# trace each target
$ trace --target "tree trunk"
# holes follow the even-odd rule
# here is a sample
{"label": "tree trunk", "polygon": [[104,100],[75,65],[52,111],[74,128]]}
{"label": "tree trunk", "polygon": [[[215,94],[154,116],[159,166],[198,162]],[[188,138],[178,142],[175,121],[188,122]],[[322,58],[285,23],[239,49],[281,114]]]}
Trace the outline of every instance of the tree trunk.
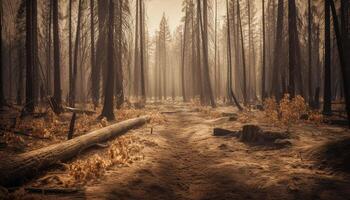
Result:
{"label": "tree trunk", "polygon": [[92,146],[92,145],[108,141],[110,139],[114,138],[123,134],[134,127],[143,125],[151,119],[147,116],[127,120],[101,129],[100,129],[70,140],[25,153],[17,155],[17,156],[2,160],[0,164],[0,176],[2,177],[0,180],[0,185],[5,186],[16,186],[22,183],[27,178],[31,178],[37,174],[37,173],[42,171],[57,163],[66,161],[74,157],[86,149]]}
{"label": "tree trunk", "polygon": [[34,95],[33,90],[34,92],[33,83],[33,47],[33,33],[32,29],[33,13],[32,0],[27,0],[26,3],[26,94],[25,111],[28,113],[32,113],[34,110]]}
{"label": "tree trunk", "polygon": [[312,105],[313,103],[312,78],[312,15],[311,4],[311,0],[308,0],[308,57],[309,55],[308,64],[309,65],[308,72],[308,93],[309,105]]}
{"label": "tree trunk", "polygon": [[145,27],[144,20],[144,8],[143,1],[141,0],[139,0],[140,8],[140,26],[141,24],[140,31],[140,45],[141,59],[140,68],[141,94],[141,99],[142,103],[145,103],[146,101],[145,81],[145,75],[144,64],[145,58],[144,53],[145,55],[144,46],[145,43],[144,38],[144,25]]}
{"label": "tree trunk", "polygon": [[231,54],[232,56],[231,49],[231,37],[230,24],[229,11],[229,7],[228,0],[226,0],[227,18],[227,52],[228,50],[227,57],[227,61],[228,67],[227,65],[228,71],[228,97],[230,102],[232,102],[232,100],[241,111],[243,109],[240,105],[233,91],[232,86],[232,59]]}
{"label": "tree trunk", "polygon": [[295,0],[289,0],[288,3],[288,18],[289,46],[289,79],[288,92],[291,96],[292,99],[295,95],[295,83],[296,65],[296,61],[297,57],[296,52],[296,34],[297,34],[295,29],[296,27],[296,19],[295,21],[296,15]]}
{"label": "tree trunk", "polygon": [[58,0],[53,0],[53,33],[54,53],[54,98],[57,104],[61,107],[62,96],[61,85],[60,66],[60,48],[59,29],[59,24],[58,20],[59,20],[58,14],[59,16],[58,7]]}
{"label": "tree trunk", "polygon": [[240,13],[240,7],[239,0],[237,0],[237,13],[239,26],[240,32],[241,49],[242,53],[243,72],[243,97],[244,105],[248,104],[247,103],[247,82],[246,77],[247,79],[246,72],[246,68],[245,53],[244,44],[243,31],[241,18]]}
{"label": "tree trunk", "polygon": [[77,22],[76,35],[74,49],[73,65],[72,76],[72,82],[70,86],[70,94],[69,96],[71,97],[69,102],[69,106],[74,107],[76,99],[76,84],[78,65],[78,54],[79,50],[80,34],[81,29],[80,24],[81,24],[82,6],[82,0],[79,0],[78,11],[78,18]]}
{"label": "tree trunk", "polygon": [[[350,94],[349,86],[350,70],[348,67],[348,55],[343,53],[347,52],[347,43],[348,43],[347,39],[348,35],[347,30],[346,20],[344,20],[344,16],[341,17],[343,23],[342,30],[343,30],[342,34],[341,34],[339,26],[338,17],[336,12],[336,8],[333,0],[329,0],[333,16],[333,24],[336,35],[336,38],[339,55],[340,59],[342,76],[345,96],[346,108],[347,113],[349,122],[350,122]],[[343,2],[342,6],[348,7],[347,6],[344,2]],[[347,9],[342,8],[343,14],[345,9],[348,13]]]}
{"label": "tree trunk", "polygon": [[324,85],[323,112],[326,115],[330,115],[332,114],[331,105],[331,95],[332,97],[331,90],[331,41],[330,36],[331,32],[330,31],[330,4],[329,0],[325,0],[325,8],[324,6],[325,12],[325,64],[325,69],[324,74],[325,76],[324,81]]}
{"label": "tree trunk", "polygon": [[3,76],[2,71],[3,73],[2,54],[2,21],[3,11],[2,0],[0,0],[0,109],[5,103],[4,91],[3,84]]}
{"label": "tree trunk", "polygon": [[187,37],[187,33],[188,15],[188,9],[186,4],[185,15],[185,20],[183,33],[182,40],[182,51],[181,68],[181,73],[182,87],[182,91],[183,101],[186,102],[187,102],[187,100],[185,88],[185,56]]}
{"label": "tree trunk", "polygon": [[123,4],[124,0],[119,0],[118,3],[118,10],[119,14],[118,21],[118,32],[117,30],[118,37],[117,41],[118,41],[116,69],[116,96],[116,108],[119,110],[124,102],[124,97],[123,78]]}
{"label": "tree trunk", "polygon": [[[349,55],[350,51],[350,2],[347,0],[342,0],[341,3],[341,23],[342,27],[341,29],[343,40],[344,48],[343,53],[345,61],[345,66],[342,68],[346,71],[342,74],[346,75],[346,80],[349,80],[350,76],[350,57],[345,55]],[[344,88],[346,96],[347,112],[348,118],[349,123],[350,121],[350,86],[346,83],[344,82]],[[344,81],[344,77],[343,80]]]}
{"label": "tree trunk", "polygon": [[[208,94],[210,98],[210,101],[211,105],[214,109],[216,106],[214,95],[212,89],[212,85],[210,80],[209,69],[208,41],[208,20],[207,11],[208,9],[207,0],[203,0],[203,13],[204,15],[203,20],[201,14],[202,16],[200,2],[199,0],[196,2],[199,4],[200,18],[200,24],[202,35],[203,54],[204,63],[203,72],[205,80],[205,87],[207,88],[205,91],[207,96]],[[204,25],[203,26],[203,22],[202,21],[204,21]]]}
{"label": "tree trunk", "polygon": [[134,92],[134,96],[138,98],[139,94],[139,72],[139,52],[140,54],[139,47],[139,22],[139,17],[140,11],[139,4],[139,0],[136,0],[136,12],[135,33],[135,38],[134,57]]}
{"label": "tree trunk", "polygon": [[265,0],[262,0],[262,18],[263,36],[263,47],[262,52],[263,56],[262,63],[262,68],[261,91],[261,97],[263,103],[265,99],[265,87],[266,80],[265,82],[266,76],[265,78],[266,72],[266,47],[265,24]]}
{"label": "tree trunk", "polygon": [[283,21],[284,11],[284,1],[282,0],[278,0],[278,10],[276,38],[275,39],[275,43],[274,50],[275,48],[273,64],[272,77],[272,84],[271,82],[272,88],[272,92],[276,99],[280,101],[281,97],[280,90],[278,86],[280,85],[280,74],[283,67],[281,63],[281,58],[282,54],[281,53],[282,49],[283,33],[284,19]]}
{"label": "tree trunk", "polygon": [[[95,59],[95,35],[94,16],[94,0],[90,0],[90,24],[91,42],[90,40],[91,46],[91,80],[92,80],[91,84],[91,88],[92,100],[95,107],[97,107],[99,102],[99,97],[98,90],[97,88],[99,84],[97,81],[98,80],[97,77],[98,76],[97,71],[98,71]],[[71,54],[71,50],[70,48],[70,52]]]}
{"label": "tree trunk", "polygon": [[109,24],[108,37],[108,41],[111,41],[108,43],[107,62],[108,60],[107,76],[107,80],[106,85],[104,89],[105,91],[104,106],[101,115],[101,117],[106,117],[108,121],[111,121],[115,120],[114,111],[113,113],[114,105],[113,107],[114,101],[113,103],[114,91],[114,39],[114,4],[113,0],[109,0],[109,21],[108,26]]}

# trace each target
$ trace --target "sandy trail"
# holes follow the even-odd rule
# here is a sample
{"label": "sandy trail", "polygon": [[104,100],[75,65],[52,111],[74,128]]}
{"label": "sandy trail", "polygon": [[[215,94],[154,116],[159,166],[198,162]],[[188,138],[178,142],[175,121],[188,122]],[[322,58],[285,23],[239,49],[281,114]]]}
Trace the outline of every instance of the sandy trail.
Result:
{"label": "sandy trail", "polygon": [[[216,199],[346,199],[350,195],[349,178],[313,168],[312,162],[300,158],[297,146],[285,149],[262,149],[246,145],[240,142],[236,138],[212,136],[212,128],[218,126],[224,126],[225,122],[215,122],[206,119],[204,114],[192,110],[188,107],[180,106],[166,106],[164,110],[169,111],[166,115],[168,121],[165,125],[153,127],[153,133],[150,133],[150,127],[145,127],[140,130],[136,130],[131,133],[139,136],[143,139],[145,147],[144,151],[145,159],[128,167],[111,169],[101,180],[86,187],[85,193],[72,197],[61,197],[65,199],[77,198],[94,199],[192,199],[197,200]],[[239,122],[226,122],[232,124],[240,126]]]}

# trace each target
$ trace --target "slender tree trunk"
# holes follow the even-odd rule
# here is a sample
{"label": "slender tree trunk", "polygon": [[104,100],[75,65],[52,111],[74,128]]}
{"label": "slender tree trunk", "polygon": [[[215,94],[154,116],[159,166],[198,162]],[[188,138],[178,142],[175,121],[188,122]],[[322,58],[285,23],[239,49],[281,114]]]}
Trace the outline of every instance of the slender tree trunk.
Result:
{"label": "slender tree trunk", "polygon": [[141,88],[141,95],[142,103],[144,103],[146,102],[146,98],[145,81],[145,74],[144,63],[145,59],[144,52],[145,54],[144,47],[145,42],[144,39],[144,25],[145,27],[144,20],[144,9],[143,0],[139,0],[140,10],[140,25],[141,23],[140,32],[141,39],[140,43],[141,61],[141,66],[140,64],[141,70],[140,68]]}
{"label": "slender tree trunk", "polygon": [[309,55],[308,64],[309,65],[308,72],[308,93],[309,91],[308,97],[309,101],[309,105],[312,105],[313,103],[312,80],[312,15],[311,4],[311,0],[308,0],[308,57]]}
{"label": "slender tree trunk", "polygon": [[262,102],[264,102],[265,98],[265,91],[266,85],[265,87],[266,79],[265,81],[266,77],[266,44],[265,27],[265,0],[262,0],[262,18],[263,36],[263,47],[262,52],[263,56],[262,61],[262,77],[261,82],[262,80],[261,87],[261,92]]}
{"label": "slender tree trunk", "polygon": [[325,64],[324,62],[325,66],[324,76],[325,74],[324,83],[324,95],[323,102],[324,100],[323,109],[323,113],[326,115],[330,115],[332,114],[331,105],[331,95],[332,97],[331,90],[331,67],[330,69],[331,61],[331,52],[330,25],[330,4],[329,0],[325,0],[325,7],[324,5],[325,13]]}
{"label": "slender tree trunk", "polygon": [[[203,85],[203,80],[201,64],[201,42],[200,37],[201,39],[200,32],[200,20],[201,16],[200,11],[200,3],[198,4],[197,2],[197,16],[196,20],[197,26],[196,34],[197,54],[197,63],[198,83],[197,87],[199,91],[201,104],[204,104],[204,100]],[[197,1],[198,3],[198,0]]]}
{"label": "slender tree trunk", "polygon": [[123,77],[123,48],[122,50],[123,42],[123,0],[119,0],[117,1],[118,13],[118,18],[117,26],[118,24],[117,33],[117,37],[116,35],[118,46],[117,44],[116,52],[117,56],[115,57],[117,58],[116,65],[116,76],[115,87],[116,108],[119,110],[124,102],[124,98]]}
{"label": "slender tree trunk", "polygon": [[3,84],[3,73],[2,75],[3,70],[3,66],[2,61],[3,61],[2,56],[2,27],[3,11],[2,0],[0,0],[0,109],[5,103],[4,91]]}
{"label": "slender tree trunk", "polygon": [[288,92],[293,98],[295,95],[295,83],[296,63],[296,43],[295,45],[296,39],[295,41],[296,35],[296,30],[294,30],[296,21],[294,20],[296,16],[295,4],[295,0],[289,0],[288,3],[288,18],[289,46],[289,81]]}
{"label": "slender tree trunk", "polygon": [[58,9],[58,0],[53,0],[53,33],[54,53],[54,98],[59,106],[61,106],[62,96],[61,86],[60,67],[60,43],[59,34]]}
{"label": "slender tree trunk", "polygon": [[69,71],[69,94],[68,96],[69,100],[69,104],[71,104],[72,96],[73,88],[72,90],[73,84],[73,70],[72,47],[72,0],[69,0],[69,5],[68,18],[69,16],[68,22],[69,30],[68,37],[68,49]]}
{"label": "slender tree trunk", "polygon": [[282,54],[281,55],[282,47],[283,36],[284,16],[284,0],[278,0],[278,10],[277,25],[276,32],[275,45],[274,50],[275,48],[273,64],[272,77],[272,81],[271,86],[272,84],[272,92],[275,97],[278,101],[281,99],[280,88],[280,78],[281,70],[283,70],[283,67],[281,62],[281,58]]}
{"label": "slender tree trunk", "polygon": [[218,73],[217,66],[217,35],[217,15],[218,9],[217,0],[215,0],[215,12],[214,33],[214,84],[215,98],[219,97],[218,96],[218,89],[217,84],[218,86],[217,73]]}
{"label": "slender tree trunk", "polygon": [[[205,85],[207,89],[205,91],[207,96],[209,94],[211,106],[214,108],[216,107],[215,99],[213,93],[210,78],[209,72],[208,47],[208,31],[207,10],[208,9],[207,0],[203,0],[203,12],[204,16],[202,21],[202,15],[201,11],[200,0],[198,0],[197,3],[199,4],[200,18],[200,24],[202,36],[203,52],[204,53],[203,57],[204,61],[204,65],[203,69],[204,71]],[[203,26],[203,22],[204,20],[204,24]],[[204,25],[204,29],[203,27]]]}
{"label": "slender tree trunk", "polygon": [[32,49],[33,43],[32,20],[33,9],[32,6],[32,0],[27,0],[26,3],[26,96],[25,109],[27,113],[32,113],[34,110],[34,95],[33,90],[34,92],[33,83],[33,47]]}
{"label": "slender tree trunk", "polygon": [[243,72],[243,97],[244,105],[248,104],[247,103],[247,87],[246,72],[246,68],[245,53],[244,44],[243,31],[241,19],[240,12],[240,7],[239,0],[237,0],[237,13],[239,26],[240,32],[240,37],[242,54]]}
{"label": "slender tree trunk", "polygon": [[46,91],[47,89],[46,94],[48,96],[52,94],[51,91],[51,64],[52,66],[51,60],[51,56],[52,34],[52,0],[49,0],[49,10],[48,15],[50,15],[46,17],[48,17],[48,28],[47,26],[48,34],[47,47],[46,51],[47,55],[46,66]]}
{"label": "slender tree trunk", "polygon": [[139,13],[140,15],[139,6],[139,0],[136,0],[136,20],[135,27],[136,25],[135,32],[135,36],[134,61],[134,94],[138,99],[139,93]]}
{"label": "slender tree trunk", "polygon": [[182,41],[182,53],[181,66],[182,90],[183,101],[186,102],[187,102],[187,100],[185,88],[185,56],[187,37],[187,33],[188,15],[188,9],[186,4],[185,16],[185,20]]}
{"label": "slender tree trunk", "polygon": [[[99,102],[99,95],[97,87],[99,86],[99,84],[97,76],[98,76],[97,71],[98,71],[95,59],[95,37],[94,10],[94,0],[90,0],[90,32],[91,40],[90,38],[91,48],[91,80],[92,80],[91,84],[91,88],[92,100],[95,107],[97,107]],[[70,52],[71,54],[71,50],[70,48]],[[71,45],[71,40],[70,43]]]}
{"label": "slender tree trunk", "polygon": [[114,105],[113,107],[114,101],[113,102],[114,93],[114,61],[114,10],[114,0],[110,0],[109,3],[109,11],[108,32],[108,42],[107,63],[108,61],[107,76],[107,80],[106,85],[104,89],[105,94],[103,110],[102,111],[101,117],[106,117],[108,121],[112,121],[115,120],[114,111],[113,113]]}
{"label": "slender tree trunk", "polygon": [[72,81],[70,93],[70,101],[69,103],[71,107],[74,107],[76,99],[76,84],[78,65],[78,56],[79,48],[80,36],[81,26],[80,28],[81,20],[82,4],[82,0],[79,0],[78,11],[78,18],[77,22],[76,35],[74,49],[73,66],[72,77]]}
{"label": "slender tree trunk", "polygon": [[242,110],[242,108],[237,100],[232,88],[232,65],[231,40],[230,22],[229,7],[228,0],[226,0],[226,8],[227,14],[226,12],[227,18],[227,52],[228,50],[227,57],[227,61],[228,67],[227,65],[228,71],[228,97],[230,102],[234,102],[239,109]]}

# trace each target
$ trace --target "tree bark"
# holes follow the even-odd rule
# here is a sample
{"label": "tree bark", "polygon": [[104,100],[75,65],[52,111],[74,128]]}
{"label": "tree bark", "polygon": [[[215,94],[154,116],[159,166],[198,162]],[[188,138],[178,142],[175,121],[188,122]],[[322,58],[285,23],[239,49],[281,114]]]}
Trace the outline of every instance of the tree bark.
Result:
{"label": "tree bark", "polygon": [[62,96],[61,85],[60,66],[60,48],[59,29],[59,24],[58,19],[59,21],[58,12],[58,0],[53,0],[53,33],[54,53],[54,98],[56,102],[59,106],[61,106]]}
{"label": "tree bark", "polygon": [[[208,42],[208,20],[207,11],[208,9],[207,0],[203,0],[203,19],[202,21],[202,16],[200,2],[199,0],[197,2],[199,6],[200,16],[200,24],[202,36],[203,53],[204,65],[203,69],[205,81],[205,87],[208,88],[204,91],[208,94],[205,95],[209,95],[210,101],[212,107],[215,108],[216,106],[215,100],[210,79],[209,71],[209,67]],[[203,22],[204,20],[204,24],[203,26]]]}
{"label": "tree bark", "polygon": [[101,117],[106,117],[108,121],[112,121],[115,120],[114,111],[113,113],[114,105],[113,107],[114,101],[113,102],[114,93],[114,79],[115,81],[114,74],[114,22],[114,4],[113,0],[110,0],[109,7],[109,20],[108,41],[109,41],[108,46],[107,59],[108,63],[107,76],[107,80],[105,88],[104,87],[105,91],[104,106],[102,112]]}
{"label": "tree bark", "polygon": [[27,0],[26,3],[26,94],[25,111],[28,113],[32,113],[34,110],[34,96],[33,73],[33,34],[32,27],[33,17],[33,13],[32,0]]}
{"label": "tree bark", "polygon": [[245,106],[247,103],[247,84],[246,67],[245,53],[244,44],[243,31],[241,18],[240,11],[240,7],[239,0],[237,0],[237,12],[239,27],[240,31],[240,35],[241,47],[242,54],[243,72],[243,100]]}
{"label": "tree bark", "polygon": [[2,160],[0,164],[0,176],[2,177],[0,180],[0,185],[5,186],[16,186],[25,181],[25,179],[33,177],[39,172],[44,170],[57,163],[66,161],[74,157],[87,148],[91,147],[92,145],[108,141],[108,140],[121,135],[127,131],[137,126],[141,126],[151,119],[147,116],[136,118],[118,123],[89,133],[61,143],[51,145],[40,149],[17,155],[17,156]]}
{"label": "tree bark", "polygon": [[78,11],[78,18],[77,22],[76,35],[74,49],[73,63],[72,76],[72,81],[70,87],[70,98],[69,105],[72,107],[74,107],[76,99],[76,84],[78,65],[78,56],[80,37],[81,26],[80,28],[81,21],[82,5],[82,0],[79,0]]}
{"label": "tree bark", "polygon": [[312,15],[311,4],[311,0],[308,0],[308,57],[309,55],[308,64],[308,93],[309,105],[312,105],[313,103],[313,99],[312,82]]}
{"label": "tree bark", "polygon": [[2,0],[0,0],[0,109],[5,103],[4,91],[3,84],[3,76],[2,71],[3,73],[2,56],[2,21],[3,11]]}
{"label": "tree bark", "polygon": [[325,74],[324,81],[324,87],[323,110],[323,114],[327,115],[331,115],[332,112],[331,107],[331,95],[332,97],[331,88],[331,44],[330,33],[331,35],[330,28],[330,4],[329,0],[325,0],[325,6],[324,4],[325,13],[324,18],[325,16],[325,64],[324,62],[325,67],[324,76]]}
{"label": "tree bark", "polygon": [[182,91],[183,101],[186,102],[187,102],[187,98],[185,88],[185,54],[187,38],[187,33],[188,15],[188,9],[186,4],[185,15],[185,20],[183,33],[182,40],[182,51],[181,68],[181,73],[182,87]]}
{"label": "tree bark", "polygon": [[263,42],[262,57],[263,55],[262,64],[262,68],[261,91],[261,95],[262,103],[265,99],[265,87],[266,80],[265,82],[266,68],[266,44],[265,27],[265,0],[262,0],[262,18],[263,36]]}
{"label": "tree bark", "polygon": [[141,99],[142,103],[144,103],[146,102],[146,98],[145,81],[145,72],[144,65],[145,58],[144,53],[145,55],[144,46],[145,43],[144,38],[144,25],[145,27],[144,20],[144,8],[143,1],[141,0],[139,0],[140,8],[140,45],[141,59],[140,68],[141,94]]}

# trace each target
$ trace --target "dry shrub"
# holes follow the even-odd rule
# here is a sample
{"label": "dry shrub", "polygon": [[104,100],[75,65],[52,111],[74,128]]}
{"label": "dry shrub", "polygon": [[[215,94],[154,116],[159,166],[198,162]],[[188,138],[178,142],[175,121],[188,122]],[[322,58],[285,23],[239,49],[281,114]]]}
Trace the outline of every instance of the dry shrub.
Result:
{"label": "dry shrub", "polygon": [[289,94],[285,94],[283,98],[280,102],[279,105],[274,98],[270,98],[265,100],[264,104],[265,112],[266,119],[267,119],[269,123],[273,123],[275,125],[282,125],[286,126],[288,131],[290,130],[291,125],[297,123],[300,119],[302,115],[307,114],[308,114],[308,107],[306,103],[305,102],[304,98],[299,95],[291,99]]}
{"label": "dry shrub", "polygon": [[0,138],[0,142],[5,144],[5,145],[9,147],[13,147],[17,149],[22,149],[26,146],[25,142],[23,138],[19,136],[9,132],[5,132]]}
{"label": "dry shrub", "polygon": [[267,98],[264,102],[265,117],[267,117],[264,119],[268,120],[269,123],[273,123],[274,124],[279,121],[278,113],[279,107],[278,103],[277,103],[275,98]]}
{"label": "dry shrub", "polygon": [[288,130],[292,124],[298,122],[301,117],[303,114],[307,114],[307,106],[305,102],[304,98],[299,95],[292,99],[290,99],[290,95],[286,93],[280,103],[279,110],[281,114],[281,119],[283,124],[286,125]]}
{"label": "dry shrub", "polygon": [[321,124],[323,122],[324,118],[322,114],[320,112],[316,111],[310,111],[309,116],[309,117],[308,121],[315,124],[317,126]]}
{"label": "dry shrub", "polygon": [[116,139],[107,150],[102,154],[97,154],[85,160],[78,160],[74,162],[67,167],[70,180],[65,182],[64,186],[67,187],[78,184],[83,184],[90,180],[96,179],[100,177],[104,174],[107,169],[115,165],[119,166],[123,166],[128,165],[134,162],[134,161],[142,159],[144,155],[141,155],[142,146],[139,143],[139,138],[134,137],[130,136],[127,136]]}

